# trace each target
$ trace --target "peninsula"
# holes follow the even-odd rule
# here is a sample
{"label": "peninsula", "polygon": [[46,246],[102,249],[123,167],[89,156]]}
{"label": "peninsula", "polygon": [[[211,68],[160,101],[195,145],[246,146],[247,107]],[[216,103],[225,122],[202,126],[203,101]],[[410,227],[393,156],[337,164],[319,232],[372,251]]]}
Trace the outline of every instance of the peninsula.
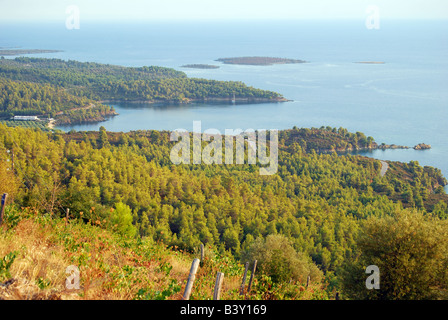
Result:
{"label": "peninsula", "polygon": [[155,103],[177,103],[182,104],[194,102],[253,103],[280,102],[287,101],[282,95],[276,92],[254,88],[239,81],[222,81],[194,78],[189,78],[185,73],[169,68],[153,66],[136,67],[128,67],[88,62],[68,61],[57,59],[50,59],[19,57],[14,59],[0,59],[0,101],[4,101],[0,106],[0,119],[9,119],[16,115],[29,115],[54,118],[58,125],[102,121],[107,117],[115,115],[115,110],[110,106],[103,103],[119,101]]}
{"label": "peninsula", "polygon": [[35,54],[46,53],[50,53],[63,52],[60,50],[50,50],[32,49],[0,49],[0,56],[16,56],[26,54]]}
{"label": "peninsula", "polygon": [[220,58],[216,60],[225,64],[248,65],[267,66],[277,64],[289,64],[306,63],[306,61],[302,60],[282,58],[272,57],[260,57],[255,56],[251,57],[242,57],[224,58]]}
{"label": "peninsula", "polygon": [[[302,150],[309,152],[313,151],[324,153],[335,152],[339,152],[343,153],[348,152],[370,150],[407,149],[412,149],[407,146],[393,144],[377,143],[372,137],[368,136],[361,132],[351,133],[345,128],[335,128],[322,126],[321,128],[300,128],[295,127],[291,130],[285,130],[285,136],[280,135],[280,139],[284,139],[291,144],[296,143],[301,146]],[[420,143],[412,148],[416,150],[426,150],[431,148],[430,144]]]}
{"label": "peninsula", "polygon": [[183,68],[204,69],[216,69],[220,68],[219,66],[206,64],[189,64],[181,66]]}

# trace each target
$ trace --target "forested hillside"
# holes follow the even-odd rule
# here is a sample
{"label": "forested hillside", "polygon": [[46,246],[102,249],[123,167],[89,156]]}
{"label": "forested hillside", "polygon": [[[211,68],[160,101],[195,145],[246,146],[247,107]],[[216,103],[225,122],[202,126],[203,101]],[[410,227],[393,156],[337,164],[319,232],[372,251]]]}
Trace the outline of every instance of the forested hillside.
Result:
{"label": "forested hillside", "polygon": [[116,100],[135,101],[187,103],[191,101],[206,101],[210,100],[231,101],[235,95],[235,100],[249,102],[266,101],[273,102],[285,100],[280,94],[270,91],[262,90],[250,87],[241,82],[208,80],[204,79],[188,78],[185,73],[168,68],[151,66],[135,68],[101,64],[96,63],[20,57],[13,60],[7,59],[0,59],[0,117],[10,117],[14,115],[43,115],[56,117],[59,123],[74,123],[105,120],[103,119],[114,114],[113,108],[104,105],[107,101]]}
{"label": "forested hillside", "polygon": [[[1,186],[0,192],[8,192],[17,206],[36,208],[40,214],[49,213],[55,216],[63,216],[68,207],[72,218],[106,228],[110,228],[132,237],[141,237],[164,243],[170,247],[193,251],[202,243],[222,253],[226,252],[243,262],[254,257],[267,257],[262,249],[268,246],[283,248],[289,244],[298,255],[293,260],[304,272],[294,273],[286,267],[292,254],[275,261],[275,268],[269,267],[272,261],[259,265],[265,274],[280,282],[292,278],[303,281],[307,274],[330,285],[329,290],[341,287],[342,271],[363,253],[358,242],[358,234],[364,232],[364,222],[372,218],[382,219],[398,215],[416,214],[426,219],[436,219],[442,226],[448,216],[447,197],[441,186],[447,184],[439,169],[420,166],[416,163],[391,163],[391,168],[384,177],[380,176],[381,163],[374,159],[348,155],[320,154],[311,148],[311,140],[306,141],[306,149],[293,139],[304,129],[283,130],[279,136],[279,167],[276,175],[260,176],[257,165],[173,165],[170,160],[170,150],[175,143],[169,141],[169,132],[141,131],[126,133],[96,132],[50,133],[20,128],[9,128],[0,124],[0,162],[7,179]],[[308,138],[321,137],[338,130],[322,128]],[[14,150],[14,175],[10,166],[8,150]],[[125,213],[130,219],[113,218],[113,210]],[[340,138],[351,139],[357,136],[340,129]],[[272,270],[284,270],[285,277],[281,277]],[[336,138],[332,133],[332,145]],[[281,238],[269,238],[276,235]]]}
{"label": "forested hillside", "polygon": [[36,115],[50,118],[57,118],[60,123],[75,123],[97,121],[102,121],[109,116],[115,115],[114,107],[110,107],[88,98],[71,94],[65,88],[46,84],[39,84],[30,82],[14,81],[0,78],[0,118],[4,118],[8,119],[15,115]]}

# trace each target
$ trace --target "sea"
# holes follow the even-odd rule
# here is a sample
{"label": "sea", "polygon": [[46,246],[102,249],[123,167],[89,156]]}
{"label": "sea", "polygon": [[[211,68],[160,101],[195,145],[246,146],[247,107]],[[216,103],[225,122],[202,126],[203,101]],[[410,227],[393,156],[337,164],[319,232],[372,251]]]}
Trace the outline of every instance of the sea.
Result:
{"label": "sea", "polygon": [[[365,21],[361,20],[279,20],[127,21],[94,22],[81,20],[79,29],[67,29],[64,21],[13,23],[0,22],[0,47],[7,48],[62,50],[61,52],[29,55],[28,56],[95,62],[136,67],[153,65],[173,68],[184,72],[190,77],[222,80],[241,81],[253,87],[279,92],[290,101],[279,103],[239,104],[194,103],[186,105],[170,104],[112,103],[119,115],[99,123],[57,127],[65,131],[74,130],[81,131],[98,130],[102,125],[109,131],[125,132],[152,129],[160,130],[193,129],[193,121],[201,121],[201,130],[216,129],[223,133],[225,129],[289,129],[293,127],[341,127],[373,137],[377,143],[404,145],[411,149],[377,150],[360,153],[377,159],[407,162],[418,161],[420,165],[438,167],[448,178],[448,20],[382,20],[378,29],[367,28]],[[219,57],[266,56],[304,60],[308,63],[265,66],[228,65],[216,61]],[[205,64],[218,65],[219,69],[192,69],[181,67],[186,64]],[[418,151],[411,148],[420,143],[431,144],[431,150]],[[358,62],[383,62],[370,64]]]}

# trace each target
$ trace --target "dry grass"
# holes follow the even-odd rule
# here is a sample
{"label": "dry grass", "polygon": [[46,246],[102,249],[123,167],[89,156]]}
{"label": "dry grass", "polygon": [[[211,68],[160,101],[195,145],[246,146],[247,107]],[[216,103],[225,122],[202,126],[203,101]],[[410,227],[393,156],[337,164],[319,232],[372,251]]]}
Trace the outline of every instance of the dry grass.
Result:
{"label": "dry grass", "polygon": [[[197,255],[169,249],[163,245],[149,241],[124,238],[113,232],[77,221],[72,221],[66,226],[64,219],[52,219],[47,216],[27,212],[14,227],[8,228],[4,225],[0,227],[0,259],[13,252],[17,255],[10,267],[8,276],[2,275],[0,266],[0,299],[17,300],[39,299],[72,300],[76,299],[97,300],[165,299],[181,300],[192,262]],[[244,266],[237,263],[231,258],[219,254],[207,247],[205,259],[198,270],[190,299],[212,299],[217,271],[225,273],[220,299],[271,299],[273,294],[260,292],[258,288],[248,296],[240,296],[239,292]],[[78,266],[80,273],[80,289],[66,289],[66,268],[71,265]],[[287,289],[300,299],[315,299],[314,288],[303,289],[296,285]],[[262,288],[254,280],[254,287]],[[276,293],[275,297],[282,296]]]}
{"label": "dry grass", "polygon": [[[172,255],[171,251],[161,246],[144,243],[137,246],[135,240],[126,240],[106,230],[88,225],[73,223],[66,226],[63,220],[40,221],[36,218],[29,217],[21,220],[11,231],[2,226],[0,234],[0,258],[12,252],[16,252],[16,257],[9,270],[13,282],[0,286],[0,299],[112,299],[116,300],[125,299],[133,299],[138,291],[143,288],[151,290],[162,290],[171,278],[181,282],[190,269],[185,257],[181,255]],[[66,290],[65,282],[67,277],[66,268],[71,265],[79,267],[81,278],[79,290]],[[160,268],[161,265],[172,265],[170,275]],[[4,281],[9,279],[0,279],[0,283]]]}
{"label": "dry grass", "polygon": [[[57,292],[62,293],[65,288],[65,269],[68,263],[65,258],[63,250],[60,246],[51,246],[48,240],[48,230],[39,226],[31,220],[22,220],[17,226],[13,233],[1,233],[0,250],[0,258],[11,252],[17,252],[17,256],[10,268],[10,273],[15,282],[6,288],[1,292],[2,298],[21,299],[48,299],[57,298]],[[51,288],[51,290],[40,290],[39,285]]]}
{"label": "dry grass", "polygon": [[[11,276],[0,278],[0,299],[26,300],[31,299],[47,299],[128,300],[137,298],[148,299],[161,298],[160,293],[171,286],[178,288],[162,297],[166,299],[181,299],[194,255],[169,249],[163,245],[150,242],[127,239],[102,228],[73,221],[66,226],[64,219],[53,219],[39,215],[38,212],[28,213],[12,228],[0,227],[0,259],[12,252],[16,252],[16,257],[9,270]],[[227,263],[208,260],[206,264],[199,269],[194,286],[194,290],[191,299],[212,299],[216,272],[227,265]],[[222,292],[222,298],[234,298],[240,284],[241,274],[231,276],[226,275]],[[71,265],[78,266],[80,273],[80,290],[66,289],[66,268]]]}

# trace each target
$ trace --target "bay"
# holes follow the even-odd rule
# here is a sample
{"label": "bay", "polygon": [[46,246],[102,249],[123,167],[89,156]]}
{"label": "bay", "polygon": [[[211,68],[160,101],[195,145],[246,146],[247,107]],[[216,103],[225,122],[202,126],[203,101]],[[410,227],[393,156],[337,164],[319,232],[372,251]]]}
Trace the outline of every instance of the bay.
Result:
{"label": "bay", "polygon": [[[443,20],[382,20],[380,30],[368,30],[362,20],[286,21],[231,21],[116,23],[82,22],[80,30],[66,30],[64,23],[32,24],[0,24],[0,47],[60,50],[64,52],[28,55],[133,66],[155,65],[174,68],[185,72],[188,76],[220,80],[242,81],[251,86],[279,92],[292,101],[283,103],[243,104],[228,105],[218,104],[162,105],[119,103],[112,104],[120,115],[100,123],[59,127],[63,130],[98,130],[101,125],[110,131],[192,129],[192,121],[202,121],[202,129],[216,128],[222,132],[226,129],[288,129],[294,127],[343,127],[353,132],[360,131],[380,142],[411,146],[423,142],[432,145],[432,149],[423,151],[407,150],[380,150],[362,154],[380,159],[408,162],[414,160],[423,165],[438,167],[448,178],[448,125],[448,22]],[[237,56],[269,56],[307,60],[305,64],[262,66],[225,65],[215,61],[219,58]],[[211,70],[180,68],[186,64],[213,64],[221,67]],[[362,61],[381,61],[385,64],[370,64],[354,63]]]}

